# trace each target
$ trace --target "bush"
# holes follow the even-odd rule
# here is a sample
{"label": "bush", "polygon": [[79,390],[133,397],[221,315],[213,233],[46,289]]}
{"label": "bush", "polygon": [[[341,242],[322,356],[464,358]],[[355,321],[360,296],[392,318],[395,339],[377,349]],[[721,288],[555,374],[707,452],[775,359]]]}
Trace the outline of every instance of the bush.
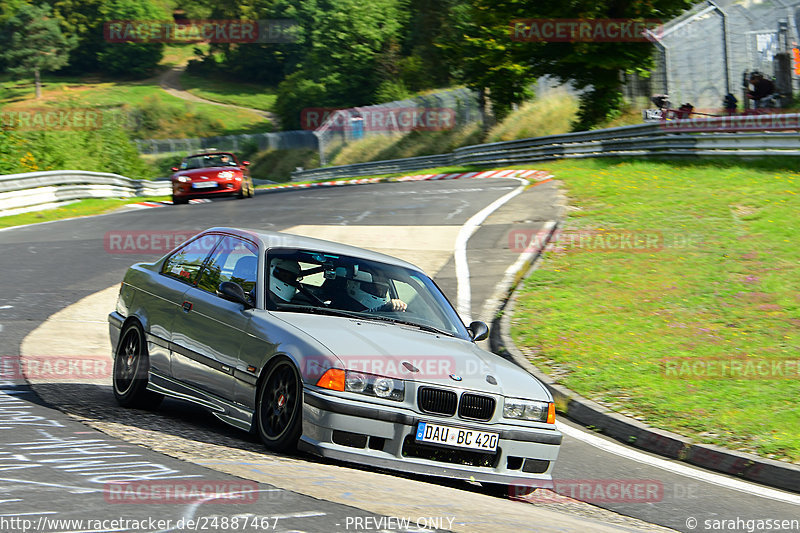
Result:
{"label": "bush", "polygon": [[140,157],[126,130],[112,113],[106,113],[101,127],[95,130],[81,131],[55,131],[17,132],[3,130],[0,134],[0,174],[53,170],[81,170],[116,173],[132,178],[149,178],[153,174]]}
{"label": "bush", "polygon": [[159,96],[151,96],[145,98],[140,106],[126,109],[130,116],[130,126],[133,137],[142,139],[149,138],[188,138],[213,136],[225,132],[225,125],[219,120],[210,118],[196,111],[193,105],[187,102],[181,102],[174,105],[165,103]]}
{"label": "bush", "polygon": [[[104,42],[97,53],[97,61],[102,71],[115,75],[137,78],[146,77],[157,67],[163,56],[164,48],[164,43]],[[108,20],[165,20],[170,18],[166,12],[148,0],[111,0],[103,6],[102,13]]]}
{"label": "bush", "polygon": [[305,108],[330,106],[327,90],[327,84],[307,78],[304,72],[299,71],[292,74],[279,84],[275,106],[275,110],[279,117],[283,130],[295,130],[301,128],[300,115]]}

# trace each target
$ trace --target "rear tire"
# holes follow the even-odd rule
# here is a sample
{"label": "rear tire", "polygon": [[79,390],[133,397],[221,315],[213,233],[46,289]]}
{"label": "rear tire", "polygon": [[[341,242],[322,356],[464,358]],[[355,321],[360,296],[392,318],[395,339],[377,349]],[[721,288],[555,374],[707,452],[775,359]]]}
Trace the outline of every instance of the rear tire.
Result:
{"label": "rear tire", "polygon": [[119,405],[130,408],[155,409],[163,399],[163,395],[147,390],[149,367],[149,359],[143,331],[137,323],[129,323],[122,331],[115,355],[113,369],[113,387],[114,395]]}
{"label": "rear tire", "polygon": [[271,450],[281,452],[294,451],[302,432],[302,382],[294,365],[289,359],[281,358],[270,365],[258,389],[255,416],[256,431],[266,447]]}

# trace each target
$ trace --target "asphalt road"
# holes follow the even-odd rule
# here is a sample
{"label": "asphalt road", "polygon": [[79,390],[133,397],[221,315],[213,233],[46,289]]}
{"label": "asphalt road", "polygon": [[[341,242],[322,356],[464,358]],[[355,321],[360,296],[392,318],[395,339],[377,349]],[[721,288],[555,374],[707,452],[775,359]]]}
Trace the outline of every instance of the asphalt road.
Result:
{"label": "asphalt road", "polygon": [[[382,226],[459,226],[485,206],[518,186],[513,180],[493,179],[444,182],[413,182],[259,194],[255,199],[132,211],[105,216],[37,225],[0,232],[0,344],[3,356],[18,356],[21,341],[49,316],[84,297],[119,282],[128,266],[135,261],[154,259],[153,255],[114,254],[104,250],[104,235],[112,230],[168,231],[201,230],[211,226],[222,225],[278,230],[299,225]],[[195,480],[235,482],[242,480],[129,445],[93,430],[38,402],[26,388],[7,385],[0,395],[0,532],[16,530],[4,527],[1,519],[27,512],[60,518],[141,517],[153,515],[149,506],[122,505],[118,508],[100,496],[104,484],[103,471],[121,471],[111,464],[127,463],[133,476],[171,476],[178,484]],[[659,486],[652,497],[605,502],[595,494],[576,492],[575,497],[623,514],[684,531],[748,531],[748,519],[800,519],[799,505],[709,483],[703,471],[686,476],[603,450],[568,435],[564,440],[555,476],[559,480],[605,488],[620,482]],[[553,184],[542,184],[540,194],[521,194],[491,216],[469,240],[468,254],[472,284],[472,316],[480,317],[483,303],[517,255],[506,248],[510,228],[536,229],[555,215],[545,193]],[[160,517],[174,519],[197,517],[265,516],[276,520],[277,529],[313,531],[345,530],[347,517],[377,516],[354,508],[259,484],[257,503],[207,503],[200,506],[166,506]],[[228,435],[231,431],[177,402],[167,402],[167,413],[189,411],[189,426],[200,435]],[[451,258],[433,276],[453,303],[456,299],[455,265]],[[83,411],[103,411],[104,405],[93,405],[89,394]],[[90,457],[109,462],[91,465],[71,460]],[[706,520],[733,520],[729,527]],[[557,508],[559,502],[545,502]]]}

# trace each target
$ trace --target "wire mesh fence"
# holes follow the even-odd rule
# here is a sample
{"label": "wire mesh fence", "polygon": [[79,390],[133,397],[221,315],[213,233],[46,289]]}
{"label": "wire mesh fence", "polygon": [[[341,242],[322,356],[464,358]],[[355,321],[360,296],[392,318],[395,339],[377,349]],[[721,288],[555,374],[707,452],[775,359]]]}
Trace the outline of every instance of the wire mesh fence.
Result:
{"label": "wire mesh fence", "polygon": [[317,137],[313,131],[296,130],[282,132],[208,137],[204,138],[135,140],[139,154],[162,154],[188,152],[194,152],[210,148],[235,152],[274,149],[282,150],[287,149],[318,149]]}

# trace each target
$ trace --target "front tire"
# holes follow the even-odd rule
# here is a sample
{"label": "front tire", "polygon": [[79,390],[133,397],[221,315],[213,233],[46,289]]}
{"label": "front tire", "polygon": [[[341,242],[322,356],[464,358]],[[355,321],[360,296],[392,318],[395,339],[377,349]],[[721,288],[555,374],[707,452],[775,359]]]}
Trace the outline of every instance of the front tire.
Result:
{"label": "front tire", "polygon": [[302,383],[295,367],[289,359],[281,358],[270,366],[258,389],[255,418],[256,428],[259,436],[267,448],[273,451],[284,452],[295,450],[302,431]]}
{"label": "front tire", "polygon": [[173,205],[179,205],[186,204],[188,203],[188,199],[184,197],[177,197],[173,195],[172,199]]}
{"label": "front tire", "polygon": [[163,395],[147,390],[149,367],[149,359],[143,331],[137,323],[132,323],[123,328],[114,358],[113,373],[113,389],[116,400],[123,407],[147,409],[154,409],[162,402]]}

